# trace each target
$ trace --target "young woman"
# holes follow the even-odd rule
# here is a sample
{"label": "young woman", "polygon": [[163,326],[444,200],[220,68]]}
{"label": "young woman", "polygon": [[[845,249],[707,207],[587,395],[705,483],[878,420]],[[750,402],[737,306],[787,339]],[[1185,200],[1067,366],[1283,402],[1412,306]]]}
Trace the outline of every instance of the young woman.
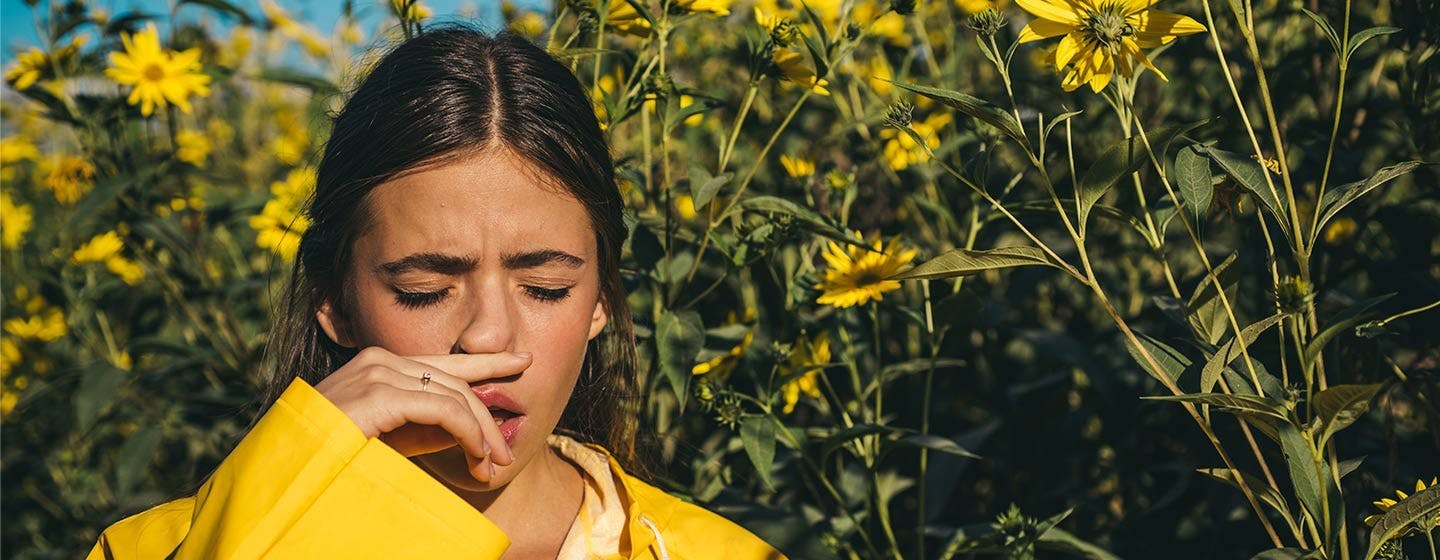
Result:
{"label": "young woman", "polygon": [[649,486],[620,467],[635,464],[635,423],[622,402],[635,391],[634,340],[618,266],[626,229],[607,145],[580,84],[565,67],[523,38],[453,26],[430,31],[396,47],[380,61],[334,120],[289,289],[288,312],[271,345],[280,365],[258,422],[194,495],[160,505],[108,527],[89,557],[99,558],[781,558],[781,554],[736,524]]}

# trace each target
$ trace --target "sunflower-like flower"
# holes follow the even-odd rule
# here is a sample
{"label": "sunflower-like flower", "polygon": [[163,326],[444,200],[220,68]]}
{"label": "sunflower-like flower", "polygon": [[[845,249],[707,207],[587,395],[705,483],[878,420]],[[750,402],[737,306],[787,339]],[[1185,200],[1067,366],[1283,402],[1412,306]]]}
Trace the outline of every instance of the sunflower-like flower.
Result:
{"label": "sunflower-like flower", "polygon": [[697,13],[706,13],[719,16],[725,16],[730,14],[730,8],[733,0],[675,0],[674,5],[687,11]]}
{"label": "sunflower-like flower", "polygon": [[726,325],[751,324],[740,341],[730,349],[692,367],[692,375],[700,376],[707,375],[721,382],[727,380],[730,375],[743,358],[753,341],[754,335],[753,323],[755,319],[756,309],[748,306],[744,314],[737,316],[733,310],[727,314]]}
{"label": "sunflower-like flower", "polygon": [[900,288],[900,282],[887,278],[896,274],[916,256],[916,249],[903,246],[896,237],[883,246],[880,239],[875,239],[869,248],[851,245],[841,246],[834,241],[828,242],[828,250],[822,255],[831,268],[824,273],[823,280],[814,287],[824,291],[816,303],[842,308],[883,300],[883,294]]}
{"label": "sunflower-like flower", "polygon": [[208,96],[210,77],[201,72],[200,49],[193,48],[178,52],[161,48],[158,32],[152,22],[144,30],[134,34],[122,33],[124,51],[109,53],[110,66],[104,73],[117,83],[133,87],[126,102],[132,105],[140,104],[142,115],[149,117],[157,106],[164,107],[172,103],[188,114],[191,110],[190,96]]}
{"label": "sunflower-like flower", "polygon": [[779,161],[789,177],[800,179],[808,178],[814,175],[816,170],[815,163],[811,160],[797,156],[781,155]]}
{"label": "sunflower-like flower", "polygon": [[7,249],[13,249],[20,246],[25,236],[33,225],[33,211],[30,205],[14,202],[8,192],[0,192],[0,247]]}
{"label": "sunflower-like flower", "polygon": [[1039,18],[1029,23],[1021,32],[1018,41],[1024,43],[1063,35],[1058,47],[1054,64],[1057,71],[1070,67],[1061,84],[1066,91],[1072,91],[1087,83],[1097,93],[1108,84],[1117,70],[1125,77],[1132,77],[1136,61],[1155,72],[1163,80],[1168,81],[1164,74],[1154,66],[1141,50],[1167,44],[1179,36],[1203,32],[1206,28],[1190,17],[1149,9],[1156,0],[1016,0],[1020,7]]}
{"label": "sunflower-like flower", "polygon": [[825,86],[829,84],[828,80],[818,77],[815,70],[807,65],[801,53],[790,49],[775,49],[772,54],[772,60],[780,78],[797,84],[819,95],[830,95]]}
{"label": "sunflower-like flower", "polygon": [[791,377],[782,387],[781,391],[784,402],[783,413],[788,414],[792,413],[799,400],[801,394],[817,399],[821,397],[817,377],[821,374],[824,365],[830,363],[831,355],[829,333],[823,332],[813,338],[808,338],[803,335],[793,343],[785,361],[781,366],[782,376]]}
{"label": "sunflower-like flower", "polygon": [[[1395,494],[1398,499],[1384,498],[1373,502],[1373,505],[1379,509],[1381,513],[1369,515],[1364,519],[1364,523],[1368,526],[1373,527],[1378,523],[1391,508],[1407,499],[1410,496],[1402,490],[1396,489]],[[1428,486],[1421,480],[1417,480],[1414,487],[1414,492],[1419,492],[1431,487],[1436,486],[1440,481],[1440,477],[1436,477],[1431,480]],[[1440,518],[1436,518],[1436,527],[1440,527]]]}
{"label": "sunflower-like flower", "polygon": [[[929,156],[926,147],[932,151],[938,148],[940,143],[938,131],[952,122],[953,119],[949,112],[941,111],[930,114],[924,121],[916,122],[912,121],[909,125],[919,137],[924,140],[925,146],[921,145],[910,135],[894,128],[887,128],[881,131],[881,137],[888,139],[883,148],[883,155],[892,169],[899,171],[927,160]],[[894,118],[895,123],[903,122],[904,118]]]}
{"label": "sunflower-like flower", "polygon": [[186,129],[178,132],[176,136],[176,148],[175,152],[176,158],[183,162],[189,163],[195,166],[200,167],[204,165],[209,154],[213,150],[213,145],[209,138],[201,131],[190,129]]}

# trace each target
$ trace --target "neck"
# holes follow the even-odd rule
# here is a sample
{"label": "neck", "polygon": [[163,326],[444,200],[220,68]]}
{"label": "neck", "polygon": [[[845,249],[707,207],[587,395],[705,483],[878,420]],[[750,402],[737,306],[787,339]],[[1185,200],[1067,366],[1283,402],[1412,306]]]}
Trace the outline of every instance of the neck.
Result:
{"label": "neck", "polygon": [[[442,484],[480,511],[509,537],[511,544],[506,557],[555,556],[579,513],[583,494],[583,476],[577,467],[562,457],[548,445],[505,486],[493,491],[477,492],[456,487],[441,478]],[[463,457],[458,461],[464,465]]]}

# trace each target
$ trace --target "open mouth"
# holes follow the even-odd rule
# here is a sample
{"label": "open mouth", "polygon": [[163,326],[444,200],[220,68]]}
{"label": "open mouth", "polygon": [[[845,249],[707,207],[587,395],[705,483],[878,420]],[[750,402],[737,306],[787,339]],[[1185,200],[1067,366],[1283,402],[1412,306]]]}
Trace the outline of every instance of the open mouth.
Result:
{"label": "open mouth", "polygon": [[473,386],[472,390],[487,408],[508,445],[512,445],[524,422],[525,416],[519,404],[505,393],[494,386]]}

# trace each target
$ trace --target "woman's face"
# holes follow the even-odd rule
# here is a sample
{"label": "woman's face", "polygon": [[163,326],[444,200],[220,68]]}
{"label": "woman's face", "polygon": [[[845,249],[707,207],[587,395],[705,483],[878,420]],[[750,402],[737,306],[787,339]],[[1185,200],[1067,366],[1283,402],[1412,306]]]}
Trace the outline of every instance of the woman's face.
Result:
{"label": "woman's face", "polygon": [[369,197],[370,222],[354,241],[352,263],[347,277],[352,294],[338,311],[327,302],[320,311],[322,326],[341,345],[359,348],[376,345],[401,356],[531,351],[534,361],[523,373],[484,382],[481,393],[500,393],[512,401],[521,415],[501,426],[517,458],[511,466],[498,466],[491,484],[482,484],[468,474],[459,446],[413,459],[454,487],[483,492],[505,486],[546,448],[546,439],[558,423],[581,370],[588,340],[596,336],[606,324],[606,313],[601,301],[595,237],[583,205],[559,186],[545,183],[509,150],[488,149],[481,153],[396,178],[376,187]]}

